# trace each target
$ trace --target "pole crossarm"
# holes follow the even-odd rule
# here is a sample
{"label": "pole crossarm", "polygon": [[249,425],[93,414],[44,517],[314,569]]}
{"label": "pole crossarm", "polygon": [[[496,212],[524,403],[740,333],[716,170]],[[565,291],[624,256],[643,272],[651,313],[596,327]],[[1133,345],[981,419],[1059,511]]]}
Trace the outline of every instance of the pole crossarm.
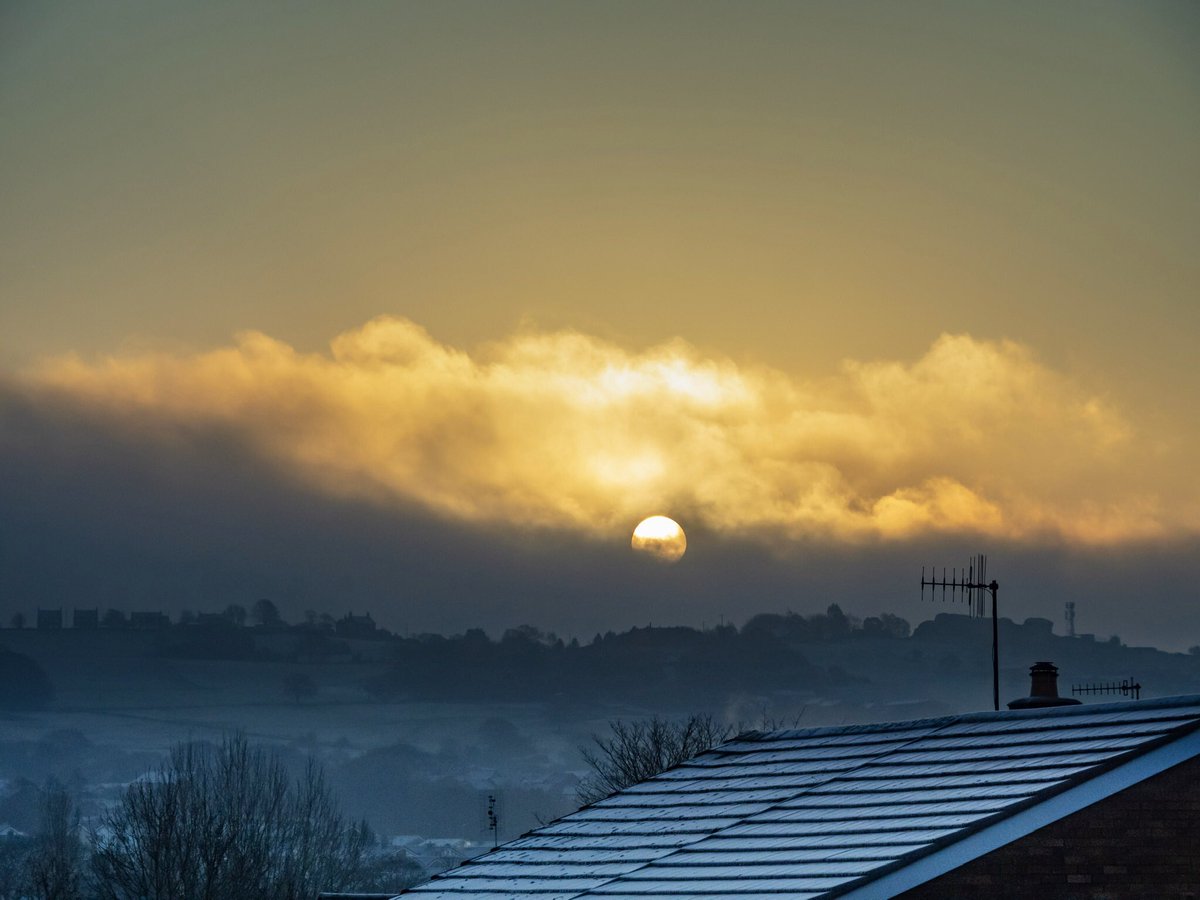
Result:
{"label": "pole crossarm", "polygon": [[958,599],[960,591],[970,600],[976,591],[987,591],[991,594],[992,631],[993,702],[995,711],[999,711],[999,665],[997,597],[999,585],[995,579],[985,583],[982,579],[986,564],[986,556],[981,556],[969,568],[965,568],[960,572],[957,568],[951,569],[948,578],[946,567],[942,568],[941,578],[937,577],[936,567],[931,570],[931,577],[926,577],[925,567],[922,568],[921,583],[922,598],[925,587],[942,588],[942,598],[944,603],[948,589],[952,600]]}

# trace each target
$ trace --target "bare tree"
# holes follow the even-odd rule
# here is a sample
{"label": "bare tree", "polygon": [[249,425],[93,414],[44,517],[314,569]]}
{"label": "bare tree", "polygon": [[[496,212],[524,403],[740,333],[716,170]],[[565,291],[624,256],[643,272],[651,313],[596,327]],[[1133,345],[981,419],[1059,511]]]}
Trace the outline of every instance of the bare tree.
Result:
{"label": "bare tree", "polygon": [[238,604],[229,604],[222,613],[223,617],[235,625],[240,627],[245,625],[248,617],[248,613],[244,607]]}
{"label": "bare tree", "polygon": [[120,804],[106,816],[96,836],[93,863],[100,900],[165,900],[185,897],[199,900],[308,900],[320,890],[338,890],[353,886],[373,838],[365,824],[349,825],[338,811],[319,765],[312,761],[298,780],[292,782],[276,755],[235,736],[216,746],[188,744],[175,747],[166,763],[148,777],[129,786]]}
{"label": "bare tree", "polygon": [[35,836],[33,849],[27,864],[30,895],[37,900],[76,900],[82,896],[83,881],[84,847],[80,835],[80,818],[75,802],[64,786],[51,779],[42,792],[39,830]]}
{"label": "bare tree", "polygon": [[648,779],[721,743],[730,737],[733,728],[718,723],[709,715],[694,714],[682,721],[663,720],[656,716],[649,720],[634,722],[614,721],[610,723],[611,733],[608,739],[593,735],[594,747],[580,748],[584,759],[591,771],[577,787],[577,796],[581,804],[589,804],[634,784]]}
{"label": "bare tree", "polygon": [[[368,857],[368,861],[361,871],[353,887],[356,892],[369,893],[399,892],[426,880],[430,877],[423,866],[402,849],[379,845]],[[460,860],[456,859],[453,864],[457,864]]]}
{"label": "bare tree", "polygon": [[266,598],[261,598],[254,603],[251,609],[250,615],[258,624],[268,627],[277,627],[283,624],[281,616],[275,603]]}
{"label": "bare tree", "polygon": [[28,897],[29,859],[32,854],[32,839],[21,836],[0,838],[0,900],[24,900]]}
{"label": "bare tree", "polygon": [[318,693],[318,687],[311,677],[307,673],[296,672],[287,674],[284,678],[283,685],[285,691],[298,705],[304,701],[313,699]]}

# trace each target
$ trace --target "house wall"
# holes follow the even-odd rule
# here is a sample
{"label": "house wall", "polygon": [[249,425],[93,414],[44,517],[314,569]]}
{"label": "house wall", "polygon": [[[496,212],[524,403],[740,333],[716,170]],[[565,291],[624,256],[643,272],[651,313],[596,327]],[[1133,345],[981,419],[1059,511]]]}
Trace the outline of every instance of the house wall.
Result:
{"label": "house wall", "polygon": [[1183,763],[899,896],[907,900],[925,900],[1045,897],[1057,900],[1117,900],[1121,898],[1200,898],[1200,758]]}

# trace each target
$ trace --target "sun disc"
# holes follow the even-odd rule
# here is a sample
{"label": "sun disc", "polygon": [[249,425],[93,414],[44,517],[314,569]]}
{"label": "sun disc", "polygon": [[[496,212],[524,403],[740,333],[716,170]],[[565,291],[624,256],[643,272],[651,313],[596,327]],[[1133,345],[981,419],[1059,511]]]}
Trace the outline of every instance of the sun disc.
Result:
{"label": "sun disc", "polygon": [[685,533],[678,523],[666,516],[656,515],[645,519],[638,524],[633,533],[631,544],[634,551],[648,555],[661,562],[670,563],[676,562],[685,554],[687,543]]}

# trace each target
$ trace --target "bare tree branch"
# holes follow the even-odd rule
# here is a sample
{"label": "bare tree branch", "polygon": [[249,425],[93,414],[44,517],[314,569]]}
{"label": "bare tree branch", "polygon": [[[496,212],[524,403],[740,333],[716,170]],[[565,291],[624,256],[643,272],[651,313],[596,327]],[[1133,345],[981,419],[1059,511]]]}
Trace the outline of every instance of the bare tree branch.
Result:
{"label": "bare tree branch", "polygon": [[321,890],[340,890],[356,886],[373,838],[365,825],[349,825],[338,811],[319,764],[310,761],[303,774],[293,783],[276,755],[235,736],[215,747],[191,744],[175,747],[166,763],[148,777],[129,786],[120,805],[107,815],[94,838],[93,868],[100,900],[136,900],[309,900]]}
{"label": "bare tree branch", "polygon": [[51,779],[42,793],[40,823],[33,851],[28,861],[28,882],[32,897],[38,900],[77,900],[82,897],[83,883],[84,847],[79,835],[80,819],[74,799],[61,784]]}
{"label": "bare tree branch", "polygon": [[711,715],[692,714],[687,720],[675,722],[654,717],[649,720],[630,722],[617,721],[610,722],[611,735],[606,738],[593,735],[594,747],[580,748],[584,761],[592,771],[577,787],[577,797],[582,805],[592,803],[671,768],[727,740],[733,729],[715,721]]}

